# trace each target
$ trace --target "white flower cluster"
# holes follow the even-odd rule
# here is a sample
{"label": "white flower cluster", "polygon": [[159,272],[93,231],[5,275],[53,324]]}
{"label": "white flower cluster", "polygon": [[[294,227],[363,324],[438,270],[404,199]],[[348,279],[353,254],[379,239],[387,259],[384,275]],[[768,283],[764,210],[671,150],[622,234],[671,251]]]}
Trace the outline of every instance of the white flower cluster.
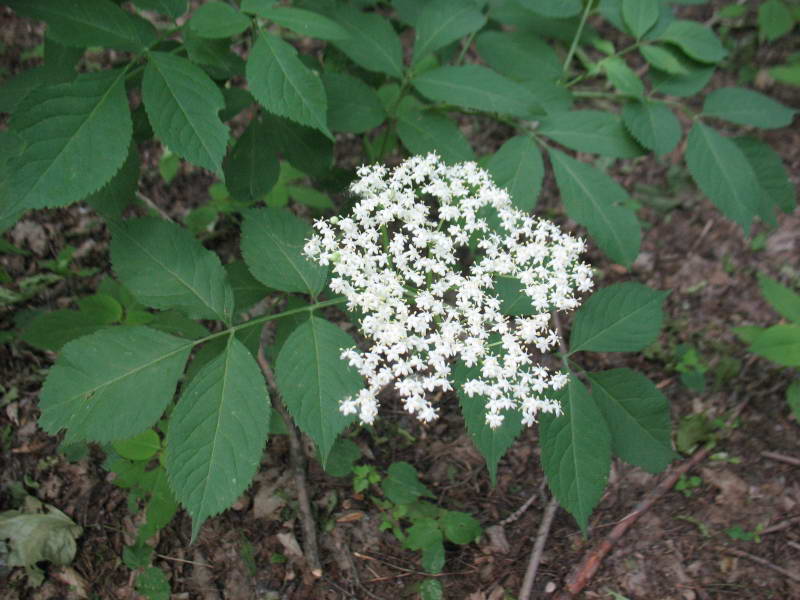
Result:
{"label": "white flower cluster", "polygon": [[[434,390],[451,391],[451,364],[460,359],[468,367],[479,366],[479,374],[462,385],[468,397],[480,396],[486,400],[486,422],[493,428],[502,424],[504,410],[522,410],[524,424],[534,423],[538,411],[560,413],[560,405],[547,394],[566,385],[568,376],[535,363],[527,350],[533,345],[543,354],[558,343],[557,334],[549,328],[551,310],[574,309],[580,304],[573,293],[592,289],[591,268],[577,260],[585,248],[584,242],[560,231],[555,225],[515,210],[506,191],[496,186],[486,171],[471,162],[447,166],[434,154],[410,158],[391,171],[382,165],[362,166],[350,190],[360,198],[349,217],[316,221],[317,233],[307,241],[304,253],[321,265],[332,265],[331,289],[346,296],[349,308],[363,311],[362,330],[372,347],[366,353],[352,347],[341,353],[369,384],[357,396],[344,399],[340,407],[345,415],[358,412],[361,422],[372,423],[378,412],[378,393],[392,381],[407,410],[425,422],[436,418],[437,410],[428,397]],[[497,277],[518,278],[536,314],[512,318],[501,313],[501,301],[493,291]],[[475,249],[475,260],[467,266],[465,248]]]}

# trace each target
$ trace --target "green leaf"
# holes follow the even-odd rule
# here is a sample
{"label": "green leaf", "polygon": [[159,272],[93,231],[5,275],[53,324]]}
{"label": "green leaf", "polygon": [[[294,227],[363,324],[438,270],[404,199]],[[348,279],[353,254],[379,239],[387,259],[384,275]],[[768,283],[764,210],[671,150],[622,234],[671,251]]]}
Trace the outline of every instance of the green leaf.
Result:
{"label": "green leaf", "polygon": [[274,208],[264,208],[245,211],[242,226],[242,235],[241,248],[244,260],[253,275],[264,285],[281,291],[306,293],[315,296],[323,289],[327,276],[327,268],[312,262],[302,253],[305,240],[312,235],[312,228],[287,210]]}
{"label": "green leaf", "polygon": [[716,69],[715,65],[707,65],[688,58],[677,52],[673,55],[687,72],[683,74],[670,74],[656,68],[652,69],[650,73],[653,90],[665,95],[681,97],[689,97],[698,93],[707,86]]}
{"label": "green leaf", "polygon": [[681,138],[683,133],[680,122],[669,107],[661,102],[646,100],[641,102],[629,102],[624,105],[622,112],[622,119],[624,124],[633,137],[643,146],[661,156],[674,150]]}
{"label": "green leaf", "polygon": [[513,204],[519,209],[525,212],[531,211],[536,205],[544,174],[544,166],[540,150],[537,144],[530,136],[520,135],[507,140],[488,161],[486,167],[497,185],[501,186],[508,190]]}
{"label": "green leaf", "polygon": [[483,66],[472,64],[461,66],[444,66],[428,71],[414,78],[411,82],[419,92],[433,101],[444,102],[461,107],[522,117],[530,116],[535,102],[533,94],[523,86]]}
{"label": "green leaf", "polygon": [[382,16],[374,13],[365,13],[348,6],[339,6],[333,16],[335,20],[346,30],[350,37],[346,40],[337,40],[333,42],[341,51],[357,64],[366,69],[387,74],[397,79],[401,79],[403,75],[402,47],[399,38],[388,20]]}
{"label": "green leaf", "polygon": [[157,433],[151,429],[150,428],[131,438],[116,441],[112,443],[114,450],[122,457],[134,461],[141,461],[148,460],[161,450],[161,442]]}
{"label": "green leaf", "polygon": [[278,144],[282,153],[291,165],[303,172],[315,177],[323,177],[329,173],[333,160],[333,142],[317,130],[300,125],[292,121],[270,114],[263,114],[262,118],[267,129],[271,132]]}
{"label": "green leaf", "polygon": [[611,56],[600,61],[599,66],[604,70],[610,81],[614,86],[618,92],[624,95],[639,99],[643,98],[645,91],[643,83],[639,77],[627,64],[621,57],[615,56]]}
{"label": "green leaf", "polygon": [[758,281],[761,291],[765,298],[776,311],[783,317],[788,320],[796,323],[800,323],[800,295],[789,288],[770,278],[758,272]]}
{"label": "green leaf", "polygon": [[452,373],[466,427],[475,446],[485,460],[492,484],[496,485],[497,468],[500,460],[522,431],[521,413],[517,411],[507,412],[501,425],[493,429],[486,422],[486,409],[487,399],[481,396],[470,397],[463,392],[463,382],[480,375],[480,366],[475,366],[468,368],[461,362],[457,362]]}
{"label": "green leaf", "polygon": [[57,42],[66,46],[86,47],[99,46],[135,52],[141,52],[156,40],[156,31],[150,23],[125,11],[109,0],[70,0],[69,2],[45,0],[6,0],[5,4],[15,10],[19,15],[46,21],[48,25],[47,35]]}
{"label": "green leaf", "polygon": [[562,19],[574,16],[580,13],[582,9],[582,4],[581,0],[560,0],[556,1],[548,0],[515,0],[518,4],[538,14],[551,18]]}
{"label": "green leaf", "polygon": [[590,514],[599,501],[605,488],[611,461],[611,437],[601,411],[583,384],[573,376],[568,386],[559,394],[564,415],[558,417],[548,414],[542,415],[539,426],[542,465],[550,488],[561,506],[573,515],[585,534]]}
{"label": "green leaf", "polygon": [[355,133],[364,133],[382,124],[386,118],[386,113],[380,100],[374,89],[366,84],[361,80],[348,74],[327,71],[322,74],[322,79],[327,96],[327,122],[331,130]]}
{"label": "green leaf", "polygon": [[625,23],[628,27],[633,36],[639,39],[651,29],[657,22],[659,15],[659,4],[658,0],[623,0],[622,5],[622,15]]}
{"label": "green leaf", "polygon": [[111,222],[112,240],[110,250],[113,268],[120,281],[145,305],[159,309],[177,308],[193,318],[216,319],[229,322],[233,308],[233,294],[217,254],[204,248],[189,231],[173,223],[154,218],[142,218],[120,223]]}
{"label": "green leaf", "polygon": [[759,40],[771,42],[776,40],[790,32],[794,27],[795,23],[795,19],[786,4],[780,0],[767,0],[758,6],[758,18]]}
{"label": "green leaf", "polygon": [[618,116],[608,112],[588,109],[551,114],[541,120],[538,132],[553,139],[567,147],[580,152],[589,152],[617,158],[629,158],[642,155],[643,151],[627,132]]}
{"label": "green leaf", "polygon": [[[52,506],[28,497],[22,511],[12,510],[0,512],[0,540],[8,540],[8,547],[4,549],[4,563],[10,567],[20,566],[32,569],[39,561],[47,561],[57,565],[68,565],[74,558],[76,551],[76,538],[80,537],[83,530],[65,514]],[[46,513],[38,512],[46,509]]]}
{"label": "green leaf", "polygon": [[171,487],[176,497],[192,516],[192,541],[196,537],[202,523],[208,518],[231,506],[249,485],[260,464],[268,433],[271,406],[261,370],[252,355],[235,336],[230,335],[224,352],[202,368],[189,383],[171,417],[167,438],[166,467]]}
{"label": "green leaf", "polygon": [[[410,464],[404,461],[392,462],[386,476],[381,483],[381,488],[388,499],[395,504],[411,504],[421,497],[435,498],[435,497],[419,479],[416,469]],[[421,546],[408,548],[415,550],[427,544]],[[438,526],[433,525],[432,529],[438,530]]]}
{"label": "green leaf", "polygon": [[140,173],[141,160],[136,146],[133,142],[130,146],[128,156],[119,171],[100,189],[84,200],[97,212],[107,218],[120,218],[123,212],[135,199]]}
{"label": "green leaf", "polygon": [[559,78],[562,73],[562,67],[558,57],[552,47],[535,35],[526,31],[498,31],[488,30],[480,33],[476,38],[476,49],[487,64],[503,75],[519,81],[528,79],[535,75],[553,80]]}
{"label": "green leaf", "polygon": [[603,414],[610,432],[613,453],[627,462],[641,467],[650,473],[658,473],[664,470],[675,456],[671,444],[671,429],[669,405],[666,398],[647,377],[636,371],[624,368],[588,374],[592,387],[592,396]]}
{"label": "green leaf", "polygon": [[744,154],[733,141],[723,136],[713,129],[696,121],[689,134],[686,152],[686,162],[690,173],[698,186],[728,218],[739,224],[747,235],[753,218],[759,214],[759,202],[760,194],[756,176]]}
{"label": "green leaf", "polygon": [[312,316],[294,330],[282,347],[276,361],[275,372],[278,388],[289,411],[298,427],[315,441],[324,465],[337,437],[346,426],[355,420],[355,415],[343,415],[339,409],[339,403],[346,398],[357,394],[362,387],[361,376],[340,357],[341,350],[355,346],[354,340],[338,327],[319,317]]}
{"label": "green leaf", "polygon": [[796,421],[800,421],[800,381],[795,381],[787,388],[786,395],[786,399],[789,406],[790,410]]}
{"label": "green leaf", "polygon": [[748,350],[780,365],[796,367],[800,366],[800,325],[794,324],[785,325],[779,324],[768,328],[755,339]]}
{"label": "green leaf", "polygon": [[675,54],[667,48],[655,45],[644,44],[639,47],[640,52],[647,62],[654,67],[672,75],[688,75],[688,70]]}
{"label": "green leaf", "polygon": [[505,276],[499,276],[492,291],[501,302],[500,310],[503,314],[512,316],[537,314],[539,311],[534,309],[529,296],[524,292],[525,288],[517,278]]}
{"label": "green leaf", "polygon": [[758,336],[765,331],[765,328],[754,326],[741,326],[737,327],[733,327],[732,330],[742,341],[749,344],[753,343]]}
{"label": "green leaf", "polygon": [[241,202],[250,203],[258,201],[275,186],[278,180],[280,166],[277,156],[277,143],[265,122],[256,115],[239,138],[223,164],[227,189],[233,198]]}
{"label": "green leaf", "polygon": [[[199,37],[192,29],[186,28],[183,30],[184,44],[189,60],[195,64],[203,66],[205,71],[215,80],[230,79],[236,76],[244,76],[245,70],[245,61],[239,56],[231,51],[231,39],[215,39]],[[223,87],[223,96],[226,91]],[[227,120],[223,116],[221,120]]]}
{"label": "green leaf", "polygon": [[714,90],[706,97],[703,108],[703,115],[723,119],[730,122],[745,125],[750,125],[766,129],[774,129],[789,126],[792,122],[796,111],[756,91],[737,87],[728,87]]}
{"label": "green leaf", "polygon": [[221,174],[221,163],[226,151],[229,134],[228,129],[219,119],[218,113],[224,106],[224,96],[204,71],[185,58],[164,52],[151,52],[144,74],[142,92],[144,104],[155,134],[173,151],[195,164]]}
{"label": "green leaf", "polygon": [[[42,413],[38,424],[49,433],[54,434],[63,429],[68,429],[66,439],[72,441],[89,440],[103,442],[129,438],[151,426],[159,419],[172,398],[192,347],[190,342],[141,326],[107,328],[64,345],[56,364],[50,369],[38,402]],[[136,399],[135,410],[121,410],[121,407],[130,407],[132,398]]]}
{"label": "green leaf", "polygon": [[416,35],[413,52],[412,64],[417,64],[421,59],[466,35],[481,29],[486,22],[486,17],[474,4],[460,0],[432,0],[425,5],[415,24]]}
{"label": "green leaf", "polygon": [[322,211],[335,208],[333,203],[328,195],[313,188],[304,186],[287,185],[286,190],[294,202],[308,206]]}
{"label": "green leaf", "polygon": [[775,66],[769,69],[769,73],[776,81],[790,85],[800,86],[800,62],[794,62],[796,63]]}
{"label": "green leaf", "polygon": [[182,313],[175,310],[168,310],[159,312],[155,314],[145,312],[144,314],[150,317],[145,323],[150,327],[169,334],[191,340],[196,340],[207,336],[209,333],[208,329],[196,321],[187,317]]}
{"label": "green leaf", "polygon": [[22,152],[9,162],[10,175],[7,194],[0,198],[0,231],[10,227],[25,210],[53,206],[63,206],[80,200],[100,188],[113,177],[127,157],[132,133],[132,123],[125,91],[123,69],[79,76],[74,82],[42,87],[34,91],[11,120],[11,129],[26,143]]}
{"label": "green leaf", "polygon": [[37,348],[57,352],[67,343],[75,339],[95,332],[111,324],[104,316],[87,312],[63,309],[48,312],[34,318],[26,324],[21,334],[21,339],[27,343]]}
{"label": "green leaf", "polygon": [[334,444],[324,468],[327,474],[337,477],[346,477],[352,474],[353,465],[362,457],[361,451],[357,445],[350,439],[339,437]]}
{"label": "green leaf", "polygon": [[613,352],[631,352],[641,350],[657,339],[660,332],[663,320],[662,304],[669,292],[662,292],[634,282],[625,282],[612,285],[599,290],[591,295],[576,312],[569,344],[570,354],[580,351]]}
{"label": "green leaf", "polygon": [[660,40],[674,44],[683,50],[689,57],[704,63],[718,63],[728,54],[712,29],[698,22],[685,20],[675,20],[669,24],[665,31],[659,36]]}
{"label": "green leaf", "polygon": [[641,229],[633,211],[625,206],[628,196],[624,189],[615,181],[606,174],[594,167],[572,158],[562,152],[552,149],[549,152],[559,190],[569,216],[579,223],[584,225],[603,251],[614,261],[627,266],[632,264],[639,252]]}
{"label": "green leaf", "polygon": [[298,57],[294,47],[275,36],[265,32],[260,35],[252,48],[247,63],[247,76],[250,89],[257,100],[270,112],[319,130],[331,139],[334,138],[326,125],[327,101],[325,90],[319,77],[306,67]]}
{"label": "green leaf", "polygon": [[752,168],[762,193],[762,203],[768,207],[776,205],[786,213],[791,213],[796,205],[797,190],[787,172],[782,159],[769,145],[762,141],[751,137],[740,137],[733,140],[742,152]]}
{"label": "green leaf", "polygon": [[239,313],[244,312],[263,299],[270,293],[270,289],[265,286],[253,277],[246,265],[243,261],[239,260],[225,266],[227,277],[233,291],[235,304],[234,313]]}
{"label": "green leaf", "polygon": [[470,515],[464,512],[456,511],[447,511],[440,520],[445,536],[449,541],[459,545],[464,545],[476,540],[482,534],[482,529],[479,522]]}
{"label": "green leaf", "polygon": [[150,566],[136,576],[135,588],[138,593],[144,596],[149,600],[169,600],[171,593],[171,588],[169,582],[165,573],[157,567]]}
{"label": "green leaf", "polygon": [[414,109],[406,109],[399,112],[397,116],[397,133],[404,146],[413,154],[425,154],[432,151],[437,152],[445,162],[451,164],[465,161],[474,160],[474,153],[469,143],[455,122],[444,116],[430,111]]}
{"label": "green leaf", "polygon": [[228,3],[219,1],[212,1],[201,5],[194,11],[188,23],[189,28],[200,37],[216,39],[221,38],[229,38],[245,31],[250,26],[250,19]]}
{"label": "green leaf", "polygon": [[176,19],[184,14],[187,10],[187,0],[133,0],[133,4],[142,9],[155,11],[169,16]]}
{"label": "green leaf", "polygon": [[[414,550],[420,550],[437,545],[441,546],[443,537],[437,520],[431,517],[424,517],[416,519],[414,523],[407,531],[407,537],[404,544],[407,549]],[[402,464],[407,465],[407,463],[393,463],[396,464]]]}
{"label": "green leaf", "polygon": [[421,600],[442,600],[443,596],[443,590],[441,582],[438,579],[428,578],[420,582],[419,589]]}
{"label": "green leaf", "polygon": [[[270,20],[285,28],[289,29],[302,36],[330,41],[345,40],[349,39],[350,33],[334,21],[320,14],[304,9],[281,5],[266,7],[254,7],[245,11]],[[242,10],[246,10],[243,5]]]}

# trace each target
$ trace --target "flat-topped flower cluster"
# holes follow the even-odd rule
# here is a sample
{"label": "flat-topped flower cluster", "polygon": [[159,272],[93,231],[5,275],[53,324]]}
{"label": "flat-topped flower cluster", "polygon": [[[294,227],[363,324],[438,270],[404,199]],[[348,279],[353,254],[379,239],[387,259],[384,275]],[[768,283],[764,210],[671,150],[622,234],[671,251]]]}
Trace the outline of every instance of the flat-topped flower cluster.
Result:
{"label": "flat-topped flower cluster", "polygon": [[[487,172],[471,162],[448,166],[435,154],[410,158],[391,170],[382,165],[362,166],[350,190],[360,198],[349,216],[316,221],[316,233],[305,244],[305,253],[319,264],[332,266],[331,290],[347,297],[348,309],[362,311],[361,330],[371,345],[367,352],[352,347],[341,354],[366,379],[367,385],[357,396],[344,399],[340,407],[344,414],[358,413],[361,422],[372,423],[377,415],[381,390],[392,383],[408,411],[426,422],[438,416],[431,392],[452,390],[452,365],[460,359],[468,367],[479,366],[479,374],[462,384],[467,396],[486,402],[486,422],[493,428],[501,425],[506,411],[521,410],[524,424],[533,424],[539,411],[560,413],[560,406],[551,393],[567,384],[568,376],[535,362],[529,349],[545,353],[559,343],[557,334],[550,328],[551,310],[572,310],[580,304],[574,294],[592,289],[591,267],[579,261],[585,242],[560,231],[557,226],[514,209],[508,193],[494,184]],[[534,310],[531,315],[511,317],[501,313],[501,301],[493,290],[500,277],[518,278]]]}

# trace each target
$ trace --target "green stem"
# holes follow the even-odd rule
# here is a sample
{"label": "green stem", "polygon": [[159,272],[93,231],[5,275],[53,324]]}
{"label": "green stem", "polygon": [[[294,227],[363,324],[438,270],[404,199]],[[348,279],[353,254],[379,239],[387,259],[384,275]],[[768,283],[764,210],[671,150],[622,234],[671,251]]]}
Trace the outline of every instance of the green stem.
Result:
{"label": "green stem", "polygon": [[463,61],[467,52],[473,41],[476,34],[476,32],[473,32],[468,35],[454,64],[459,66]]}
{"label": "green stem", "polygon": [[562,70],[565,74],[568,70],[568,69],[576,50],[581,36],[593,3],[591,0],[587,2],[581,17],[577,30],[573,39],[567,55],[563,64]]}

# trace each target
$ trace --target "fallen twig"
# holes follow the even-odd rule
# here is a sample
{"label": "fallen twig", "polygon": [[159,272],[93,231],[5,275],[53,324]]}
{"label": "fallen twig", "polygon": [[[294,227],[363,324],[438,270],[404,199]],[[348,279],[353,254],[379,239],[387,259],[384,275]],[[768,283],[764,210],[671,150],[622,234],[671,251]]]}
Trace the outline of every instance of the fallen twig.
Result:
{"label": "fallen twig", "polygon": [[290,462],[294,476],[300,514],[304,535],[304,554],[311,573],[316,578],[322,577],[323,572],[320,563],[316,530],[316,526],[311,507],[306,481],[306,460],[297,431],[293,422],[285,407],[275,392],[277,390],[272,371],[264,355],[263,346],[259,346],[258,357],[258,362],[270,387],[274,393],[270,394],[273,407],[281,416],[285,423],[288,435],[290,450]]}
{"label": "fallen twig", "polygon": [[788,570],[778,566],[771,562],[758,556],[737,549],[726,547],[717,547],[720,551],[747,559],[762,565],[775,571],[797,582],[800,582],[800,574]]}
{"label": "fallen twig", "polygon": [[534,581],[536,576],[543,552],[558,505],[556,498],[552,496],[546,508],[537,533],[537,537],[532,551],[519,595],[519,600],[529,600]]}
{"label": "fallen twig", "polygon": [[767,451],[762,451],[761,455],[767,458],[795,466],[800,466],[800,458],[798,458],[775,452]]}
{"label": "fallen twig", "polygon": [[795,516],[768,527],[762,530],[759,534],[760,535],[770,534],[776,532],[789,528],[793,524],[800,521],[800,516]]}

